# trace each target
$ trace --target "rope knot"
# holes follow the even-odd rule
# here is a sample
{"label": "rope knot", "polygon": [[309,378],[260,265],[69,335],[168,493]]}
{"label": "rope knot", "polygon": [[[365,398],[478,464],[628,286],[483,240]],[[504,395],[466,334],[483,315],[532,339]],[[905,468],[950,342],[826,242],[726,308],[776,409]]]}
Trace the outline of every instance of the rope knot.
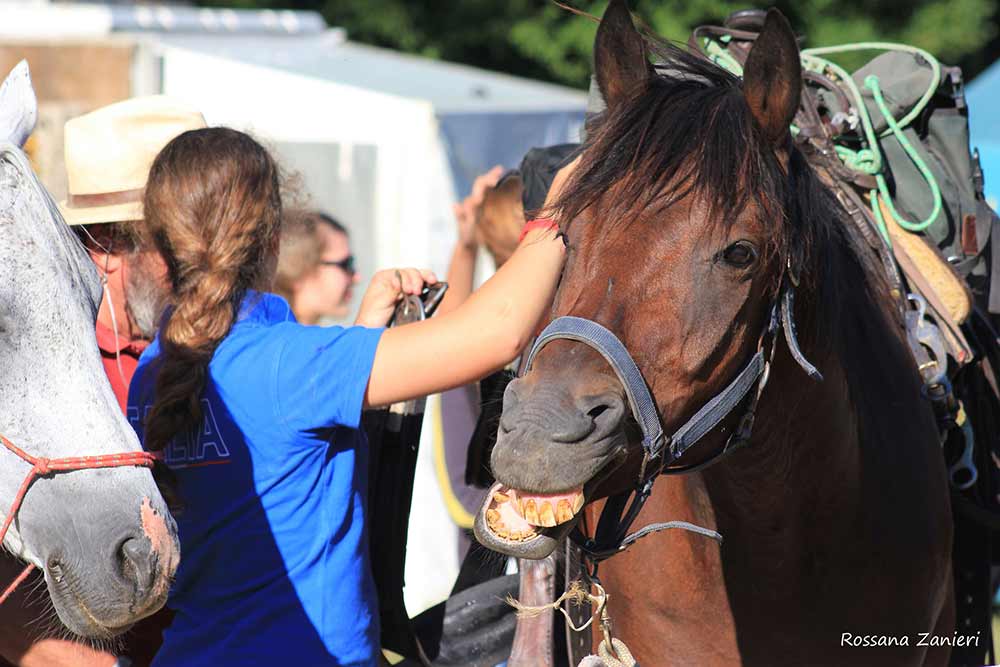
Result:
{"label": "rope knot", "polygon": [[51,459],[44,457],[36,457],[34,464],[34,473],[39,476],[43,476],[48,474],[52,471],[50,467]]}

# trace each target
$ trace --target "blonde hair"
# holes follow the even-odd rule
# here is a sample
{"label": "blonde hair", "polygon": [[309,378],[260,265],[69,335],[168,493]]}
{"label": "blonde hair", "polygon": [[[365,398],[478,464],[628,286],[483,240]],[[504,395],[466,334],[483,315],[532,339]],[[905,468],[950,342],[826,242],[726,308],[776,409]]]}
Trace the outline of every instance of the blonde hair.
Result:
{"label": "blonde hair", "polygon": [[480,239],[492,256],[497,267],[506,262],[517,247],[521,231],[526,221],[522,202],[523,182],[519,175],[508,175],[501,179],[496,186],[486,191],[477,226]]}
{"label": "blonde hair", "polygon": [[167,266],[173,310],[160,333],[162,354],[159,360],[155,401],[145,423],[145,448],[161,451],[174,437],[195,427],[201,420],[201,399],[206,383],[208,365],[219,343],[229,334],[248,289],[263,286],[276,248],[281,209],[280,182],[277,166],[267,150],[245,133],[225,128],[209,128],[184,132],[169,143],[154,160],[144,194],[145,217],[142,232],[161,254]]}
{"label": "blonde hair", "polygon": [[287,212],[283,217],[281,225],[279,258],[273,288],[275,292],[291,302],[295,284],[318,267],[324,247],[321,238],[317,232],[318,216],[311,212],[301,209],[296,209]]}

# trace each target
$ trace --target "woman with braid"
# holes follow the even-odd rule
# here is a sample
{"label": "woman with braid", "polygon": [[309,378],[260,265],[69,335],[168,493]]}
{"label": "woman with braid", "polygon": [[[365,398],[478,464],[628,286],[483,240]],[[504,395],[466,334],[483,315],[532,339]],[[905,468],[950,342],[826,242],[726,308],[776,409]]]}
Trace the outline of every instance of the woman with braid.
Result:
{"label": "woman with braid", "polygon": [[268,153],[248,135],[216,127],[187,132],[172,140],[155,159],[145,192],[145,234],[166,261],[169,283],[169,307],[159,335],[143,356],[130,389],[129,405],[145,415],[138,432],[147,449],[161,452],[174,477],[182,506],[177,512],[183,556],[168,603],[177,613],[154,665],[378,665],[378,618],[365,529],[367,450],[359,424],[362,408],[394,403],[464,384],[503,366],[522,350],[549,305],[564,259],[564,244],[550,224],[538,224],[495,277],[448,315],[399,328],[383,329],[402,294],[416,294],[434,275],[412,269],[377,273],[364,297],[355,327],[318,328],[297,324],[285,300],[266,293],[276,266],[281,208],[277,168]]}

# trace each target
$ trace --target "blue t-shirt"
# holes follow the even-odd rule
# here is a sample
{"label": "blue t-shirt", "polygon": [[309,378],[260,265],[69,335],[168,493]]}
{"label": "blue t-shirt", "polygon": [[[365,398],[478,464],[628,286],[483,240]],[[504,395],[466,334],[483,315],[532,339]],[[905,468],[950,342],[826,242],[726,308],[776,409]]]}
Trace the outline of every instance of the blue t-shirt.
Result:
{"label": "blue t-shirt", "polygon": [[[237,665],[376,665],[379,633],[376,594],[371,574],[365,521],[367,488],[367,451],[364,433],[359,429],[363,400],[382,329],[308,327],[296,323],[285,300],[272,295],[251,293],[244,302],[236,324],[214,353],[202,402],[204,421],[199,431],[177,438],[164,452],[167,464],[176,474],[184,509],[177,518],[181,545],[181,562],[167,604],[177,612],[154,663],[158,666]],[[143,354],[130,387],[128,413],[139,437],[143,437],[142,419],[155,399],[156,361],[162,351],[158,339]]]}

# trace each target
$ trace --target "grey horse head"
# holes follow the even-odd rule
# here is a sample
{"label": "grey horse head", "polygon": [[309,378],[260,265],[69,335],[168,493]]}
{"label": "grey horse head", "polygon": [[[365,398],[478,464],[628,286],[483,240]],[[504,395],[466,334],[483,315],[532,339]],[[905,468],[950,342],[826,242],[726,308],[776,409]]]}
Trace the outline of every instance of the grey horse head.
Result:
{"label": "grey horse head", "polygon": [[[140,451],[138,439],[120,409],[103,370],[95,337],[95,319],[102,295],[101,281],[84,248],[63,220],[53,200],[35,176],[21,147],[33,128],[36,106],[26,63],[20,63],[0,88],[0,433],[30,455],[54,458]],[[3,543],[10,552],[44,571],[48,592],[61,621],[70,631],[85,637],[110,637],[162,607],[180,556],[176,528],[148,468],[124,467],[53,473],[34,480]],[[0,445],[0,515],[6,517],[17,492],[31,466]]]}

